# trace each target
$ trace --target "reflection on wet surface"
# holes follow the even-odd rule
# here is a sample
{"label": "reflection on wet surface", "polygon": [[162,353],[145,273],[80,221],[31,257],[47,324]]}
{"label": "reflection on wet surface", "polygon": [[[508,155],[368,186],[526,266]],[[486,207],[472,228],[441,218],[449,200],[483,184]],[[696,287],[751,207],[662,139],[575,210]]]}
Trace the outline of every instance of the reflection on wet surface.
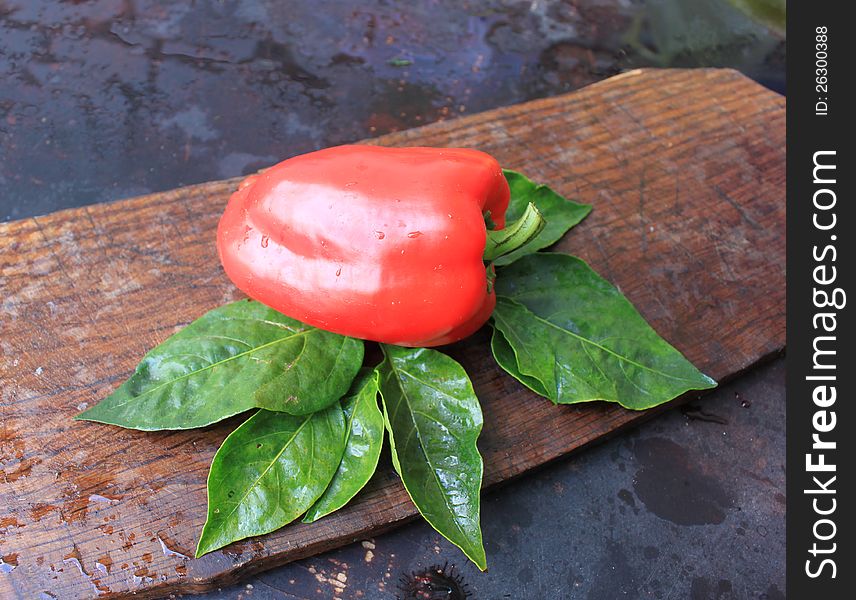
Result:
{"label": "reflection on wet surface", "polygon": [[185,184],[240,175],[298,153],[530,99],[562,93],[635,66],[735,65],[768,85],[783,89],[784,42],[777,32],[755,22],[723,0],[663,0],[635,3],[613,0],[566,2],[478,0],[393,3],[381,1],[353,3],[312,0],[283,3],[270,0],[163,3],[144,0],[57,1],[51,0],[0,0],[0,186],[0,220],[19,218],[61,208],[162,190]]}

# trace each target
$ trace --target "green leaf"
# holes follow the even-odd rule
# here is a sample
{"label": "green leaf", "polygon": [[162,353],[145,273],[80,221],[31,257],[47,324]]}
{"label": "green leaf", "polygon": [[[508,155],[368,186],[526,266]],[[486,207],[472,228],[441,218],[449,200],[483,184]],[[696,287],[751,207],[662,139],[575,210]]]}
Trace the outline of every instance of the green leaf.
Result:
{"label": "green leaf", "polygon": [[[494,338],[493,346],[497,363],[527,386],[557,403],[567,404],[599,400],[616,402],[629,409],[642,410],[668,401],[689,390],[712,388],[717,383],[699,371],[650,327],[627,299],[614,287],[599,276],[581,259],[564,254],[538,253],[523,258],[502,270],[496,279],[497,306],[493,315],[494,325],[503,339]],[[509,347],[513,352],[515,360],[510,360]]]}
{"label": "green leaf", "polygon": [[494,325],[492,333],[491,346],[494,357],[499,365],[516,379],[540,395],[547,397],[548,395],[544,384],[534,377],[521,373],[517,365],[517,360],[514,351],[512,347],[499,329]]}
{"label": "green leaf", "polygon": [[208,479],[208,515],[196,552],[197,557],[244,538],[269,533],[291,522],[307,510],[321,495],[334,475],[341,459],[345,443],[345,419],[340,405],[336,404],[311,415],[297,416],[279,412],[260,410],[226,438],[213,460]]}
{"label": "green leaf", "polygon": [[487,568],[479,521],[483,463],[476,444],[483,422],[481,409],[469,378],[461,366],[451,358],[434,350],[383,345],[385,359],[378,368],[385,420],[390,439],[393,462],[409,495],[424,518],[440,533],[456,545],[483,571]]}
{"label": "green leaf", "polygon": [[346,443],[343,456],[336,472],[325,492],[308,511],[302,521],[313,522],[343,507],[365,486],[376,470],[383,442],[384,430],[384,418],[378,406],[378,376],[375,370],[364,370],[356,379],[348,396],[341,401],[346,421]]}
{"label": "green leaf", "polygon": [[547,223],[539,234],[526,244],[494,261],[497,266],[507,265],[521,257],[535,252],[556,242],[571,228],[583,220],[593,208],[589,205],[580,204],[566,199],[545,185],[535,183],[522,174],[508,169],[503,170],[511,191],[511,198],[505,221],[509,223],[516,221],[522,217],[529,203],[533,202]]}
{"label": "green leaf", "polygon": [[329,406],[346,393],[362,362],[364,349],[362,341],[334,334],[305,325],[255,301],[242,300],[212,310],[190,324],[145,355],[132,376],[111,395],[75,418],[143,430],[186,429],[206,426],[255,407],[261,407],[298,414],[306,414]]}

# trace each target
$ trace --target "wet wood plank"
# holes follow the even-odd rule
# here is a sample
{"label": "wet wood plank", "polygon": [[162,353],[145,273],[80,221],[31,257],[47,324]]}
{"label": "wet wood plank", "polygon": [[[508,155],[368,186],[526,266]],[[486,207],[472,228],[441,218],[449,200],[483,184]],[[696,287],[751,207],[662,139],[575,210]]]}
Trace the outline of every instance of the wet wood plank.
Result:
{"label": "wet wood plank", "polygon": [[[0,225],[0,598],[81,598],[95,595],[153,597],[208,589],[239,577],[376,534],[414,517],[415,510],[387,464],[351,506],[313,525],[296,524],[195,560],[189,559],[205,517],[205,481],[210,460],[235,420],[202,431],[143,433],[70,420],[73,415],[102,398],[130,374],[138,359],[150,348],[210,308],[240,297],[219,268],[214,245],[215,224],[236,181],[231,179]],[[476,147],[568,196],[595,205],[593,214],[558,244],[559,249],[581,255],[628,296],[657,330],[707,373],[722,381],[783,350],[785,339],[785,100],[731,70],[634,71],[564,96],[509,107],[380,138],[369,143]],[[485,458],[486,486],[496,485],[651,416],[601,404],[558,408],[528,392],[493,365],[483,332],[452,349],[472,377],[487,419],[480,445]]]}

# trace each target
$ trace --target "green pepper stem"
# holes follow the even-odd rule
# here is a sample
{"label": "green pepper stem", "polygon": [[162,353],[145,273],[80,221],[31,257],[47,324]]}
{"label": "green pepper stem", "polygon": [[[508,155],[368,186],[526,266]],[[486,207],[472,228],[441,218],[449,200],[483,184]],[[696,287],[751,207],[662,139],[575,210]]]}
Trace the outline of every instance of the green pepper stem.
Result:
{"label": "green pepper stem", "polygon": [[527,206],[524,213],[519,219],[508,225],[504,229],[487,231],[487,239],[483,259],[488,262],[492,261],[521,247],[537,236],[545,226],[546,222],[539,210],[530,202]]}

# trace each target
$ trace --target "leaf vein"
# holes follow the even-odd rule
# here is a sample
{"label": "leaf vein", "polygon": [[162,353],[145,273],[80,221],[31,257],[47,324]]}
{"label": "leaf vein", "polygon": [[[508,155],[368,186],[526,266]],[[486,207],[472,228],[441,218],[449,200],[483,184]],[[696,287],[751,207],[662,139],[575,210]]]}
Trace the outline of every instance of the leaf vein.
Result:
{"label": "leaf vein", "polygon": [[[399,378],[399,387],[402,393],[402,397],[407,404],[408,411],[411,415],[411,419],[418,441],[418,447],[425,459],[430,469],[436,485],[447,509],[452,517],[451,521],[462,536],[464,541],[469,539],[457,519],[457,515],[453,508],[448,497],[444,492],[436,470],[421,441],[421,434],[419,430],[418,425],[413,417],[413,409],[408,395],[400,378]],[[389,359],[389,363],[393,372],[399,372],[404,373],[418,381],[422,381],[411,374],[399,368],[394,364],[394,360]],[[434,388],[433,386],[428,386]]]}
{"label": "leaf vein", "polygon": [[274,345],[278,343],[288,341],[296,338],[300,336],[306,335],[319,330],[315,329],[311,329],[295,333],[289,336],[277,339],[232,356],[210,364],[200,369],[195,370],[164,382],[152,388],[147,389],[138,395],[132,396],[124,402],[113,405],[111,408],[118,408],[146,395],[153,393],[166,386],[188,378],[213,368],[217,366],[243,357],[252,353]]}

